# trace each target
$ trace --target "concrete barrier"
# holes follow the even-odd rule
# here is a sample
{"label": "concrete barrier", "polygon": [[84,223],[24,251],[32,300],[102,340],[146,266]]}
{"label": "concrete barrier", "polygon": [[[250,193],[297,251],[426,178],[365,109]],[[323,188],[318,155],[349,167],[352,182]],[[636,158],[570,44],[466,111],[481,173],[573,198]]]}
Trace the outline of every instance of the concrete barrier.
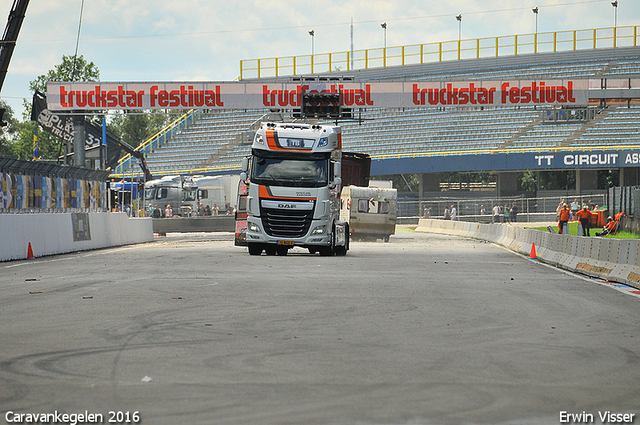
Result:
{"label": "concrete barrier", "polygon": [[222,231],[231,232],[235,231],[235,219],[233,215],[216,216],[196,217],[153,219],[153,230],[155,233],[164,234],[172,232],[180,233],[191,232],[218,232]]}
{"label": "concrete barrier", "polygon": [[123,245],[153,241],[152,219],[148,218],[130,218],[124,213],[45,213],[41,214],[0,214],[0,261],[28,258],[29,243],[35,257]]}
{"label": "concrete barrier", "polygon": [[530,255],[532,244],[535,243],[537,258],[544,262],[572,271],[614,282],[623,283],[640,289],[640,240],[609,239],[558,234],[531,229],[518,228],[496,224],[481,224],[469,225],[458,222],[430,219],[420,219],[415,232],[445,233],[493,242],[525,255]]}

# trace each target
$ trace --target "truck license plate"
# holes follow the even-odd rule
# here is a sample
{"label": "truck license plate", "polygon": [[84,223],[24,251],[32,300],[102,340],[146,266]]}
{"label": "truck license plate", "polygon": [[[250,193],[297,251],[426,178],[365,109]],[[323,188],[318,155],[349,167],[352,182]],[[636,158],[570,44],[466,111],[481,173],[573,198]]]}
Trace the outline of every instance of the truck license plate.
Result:
{"label": "truck license plate", "polygon": [[294,241],[282,240],[278,240],[277,243],[277,245],[283,245],[292,246],[294,245]]}

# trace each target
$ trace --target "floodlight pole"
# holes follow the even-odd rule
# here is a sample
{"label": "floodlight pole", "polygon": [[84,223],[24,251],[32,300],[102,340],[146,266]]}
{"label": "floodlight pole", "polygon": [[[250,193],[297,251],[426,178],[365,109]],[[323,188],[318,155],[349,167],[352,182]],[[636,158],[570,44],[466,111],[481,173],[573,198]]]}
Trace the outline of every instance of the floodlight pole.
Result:
{"label": "floodlight pole", "polygon": [[534,53],[537,53],[538,24],[538,17],[539,9],[536,5],[536,7],[532,9],[532,10],[535,15],[535,26],[534,45]]}
{"label": "floodlight pole", "polygon": [[385,22],[381,24],[382,29],[383,27],[384,35],[384,40],[383,59],[383,66],[386,67],[386,58],[387,38],[387,23]]}
{"label": "floodlight pole", "polygon": [[459,32],[458,41],[458,60],[462,59],[461,58],[461,31],[462,19],[462,15],[460,14],[456,16],[456,20],[458,21]]}
{"label": "floodlight pole", "polygon": [[313,29],[309,31],[309,35],[311,36],[312,45],[311,62],[311,73],[315,72],[314,71],[314,64],[315,44],[315,32]]}
{"label": "floodlight pole", "polygon": [[611,2],[611,3],[614,8],[614,18],[613,39],[613,48],[617,47],[617,18],[618,4],[618,0],[615,0]]}

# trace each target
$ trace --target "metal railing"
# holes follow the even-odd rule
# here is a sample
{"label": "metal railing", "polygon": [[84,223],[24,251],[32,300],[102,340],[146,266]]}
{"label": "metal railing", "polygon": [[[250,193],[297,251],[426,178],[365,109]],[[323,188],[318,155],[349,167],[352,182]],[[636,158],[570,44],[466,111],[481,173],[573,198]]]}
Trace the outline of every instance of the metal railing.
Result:
{"label": "metal railing", "polygon": [[352,70],[466,59],[474,59],[535,53],[566,51],[636,46],[640,44],[638,30],[640,26],[620,26],[602,28],[533,33],[429,43],[328,53],[240,60],[240,79],[273,77],[323,72],[339,72]]}
{"label": "metal railing", "polygon": [[494,220],[492,210],[496,204],[500,207],[500,221],[504,220],[505,205],[510,209],[515,202],[518,208],[518,221],[526,222],[547,221],[555,220],[556,209],[563,199],[570,207],[576,198],[579,205],[590,205],[592,209],[600,208],[606,205],[607,197],[606,193],[596,193],[587,195],[574,195],[529,198],[519,197],[489,197],[468,199],[450,198],[442,198],[420,201],[416,199],[403,199],[399,196],[398,203],[398,217],[444,218],[444,209],[454,205],[457,211],[459,221],[482,221],[486,222]]}

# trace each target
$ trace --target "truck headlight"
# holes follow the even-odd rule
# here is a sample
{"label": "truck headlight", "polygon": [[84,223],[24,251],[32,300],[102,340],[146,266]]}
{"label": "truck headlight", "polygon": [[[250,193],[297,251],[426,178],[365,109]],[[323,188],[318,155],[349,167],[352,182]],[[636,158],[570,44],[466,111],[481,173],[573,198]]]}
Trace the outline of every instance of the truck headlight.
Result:
{"label": "truck headlight", "polygon": [[264,145],[265,145],[264,139],[262,135],[260,134],[256,134],[255,139],[254,141],[259,144]]}
{"label": "truck headlight", "polygon": [[257,233],[261,233],[261,230],[259,226],[254,223],[249,223],[248,227],[250,231]]}
{"label": "truck headlight", "polygon": [[322,137],[324,138],[319,139],[318,147],[323,147],[328,145],[328,138],[326,137]]}
{"label": "truck headlight", "polygon": [[326,226],[322,225],[324,226],[319,226],[313,229],[312,234],[315,235],[321,235],[326,233]]}

